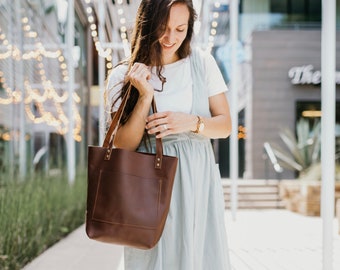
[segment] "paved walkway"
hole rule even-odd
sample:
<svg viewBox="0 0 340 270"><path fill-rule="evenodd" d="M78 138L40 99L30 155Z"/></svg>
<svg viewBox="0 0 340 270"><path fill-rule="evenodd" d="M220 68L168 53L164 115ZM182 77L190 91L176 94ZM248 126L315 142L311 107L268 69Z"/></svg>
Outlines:
<svg viewBox="0 0 340 270"><path fill-rule="evenodd" d="M232 266L232 270L322 270L322 221L320 217L307 217L284 210L239 210L234 222L229 211L225 214ZM83 225L67 237L56 244L23 269L26 270L123 270L123 249L119 246L102 243L87 239ZM334 270L340 269L340 236L337 232L339 224L334 220Z"/></svg>

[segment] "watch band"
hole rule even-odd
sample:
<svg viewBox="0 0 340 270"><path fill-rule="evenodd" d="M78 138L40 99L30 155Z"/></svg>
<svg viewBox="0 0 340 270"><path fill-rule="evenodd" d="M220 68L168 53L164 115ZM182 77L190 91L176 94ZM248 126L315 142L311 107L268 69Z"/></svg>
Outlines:
<svg viewBox="0 0 340 270"><path fill-rule="evenodd" d="M193 132L195 133L199 133L200 129L200 127L203 122L201 117L197 115L197 126L195 131Z"/></svg>

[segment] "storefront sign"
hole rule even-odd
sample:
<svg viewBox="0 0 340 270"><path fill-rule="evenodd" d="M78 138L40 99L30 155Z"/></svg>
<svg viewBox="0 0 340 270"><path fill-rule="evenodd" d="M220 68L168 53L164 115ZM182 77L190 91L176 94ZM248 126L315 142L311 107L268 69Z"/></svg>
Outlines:
<svg viewBox="0 0 340 270"><path fill-rule="evenodd" d="M296 85L299 84L312 84L316 85L321 83L321 71L316 70L315 72L314 69L313 65L303 65L305 66L293 67L288 71L288 75L291 80L291 83ZM336 72L336 76L335 81L336 79L336 84L340 84L340 72Z"/></svg>

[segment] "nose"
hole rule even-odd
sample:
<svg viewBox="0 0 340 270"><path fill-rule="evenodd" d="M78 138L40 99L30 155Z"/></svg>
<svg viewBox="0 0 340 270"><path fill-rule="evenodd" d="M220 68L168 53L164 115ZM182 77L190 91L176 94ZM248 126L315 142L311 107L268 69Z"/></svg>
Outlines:
<svg viewBox="0 0 340 270"><path fill-rule="evenodd" d="M164 35L165 42L166 41L170 43L172 43L175 39L174 31L172 31L169 29L167 29Z"/></svg>

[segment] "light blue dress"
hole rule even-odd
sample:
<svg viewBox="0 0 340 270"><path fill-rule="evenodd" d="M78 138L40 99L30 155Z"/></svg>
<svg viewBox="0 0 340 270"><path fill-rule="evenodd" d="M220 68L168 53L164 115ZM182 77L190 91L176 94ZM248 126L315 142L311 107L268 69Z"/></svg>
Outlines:
<svg viewBox="0 0 340 270"><path fill-rule="evenodd" d="M216 164L210 139L198 134L189 132L167 136L163 140L164 154L178 157L179 161L174 183L169 213L161 239L155 247L149 250L143 250L126 247L124 251L126 270L231 270L230 266L224 217L224 200L221 180L218 168ZM210 116L209 110L208 95L204 89L204 79L200 51L193 50L190 59L193 82L193 97L192 114L204 116ZM150 140L154 151L154 139ZM139 151L145 151L141 145Z"/></svg>

